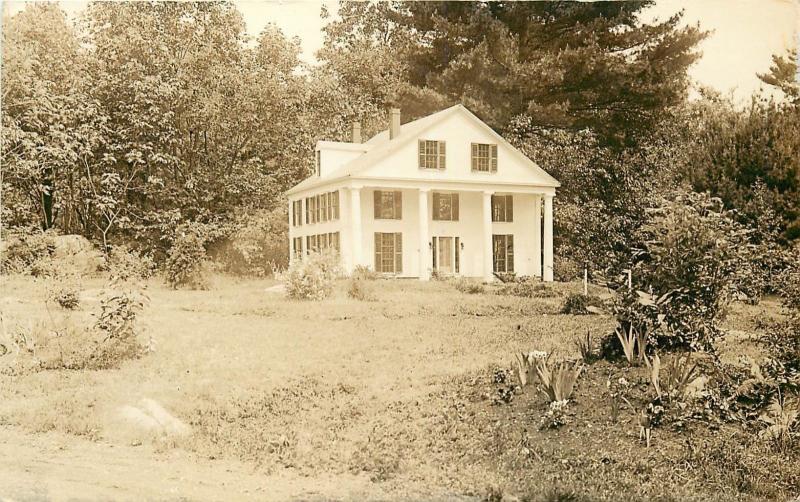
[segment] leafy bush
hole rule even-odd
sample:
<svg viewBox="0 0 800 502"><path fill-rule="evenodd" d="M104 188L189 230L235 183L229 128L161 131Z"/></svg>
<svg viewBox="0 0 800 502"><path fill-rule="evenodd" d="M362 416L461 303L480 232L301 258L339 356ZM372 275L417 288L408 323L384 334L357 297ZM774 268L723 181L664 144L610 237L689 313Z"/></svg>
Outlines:
<svg viewBox="0 0 800 502"><path fill-rule="evenodd" d="M296 299L323 300L333 292L333 283L339 272L339 254L332 250L323 251L306 255L305 260L294 260L282 276L288 297Z"/></svg>
<svg viewBox="0 0 800 502"><path fill-rule="evenodd" d="M778 292L781 297L781 302L786 309L800 311L800 244L798 244L792 253L795 260L793 266L785 268L779 276L777 280L778 286Z"/></svg>
<svg viewBox="0 0 800 502"><path fill-rule="evenodd" d="M80 302L78 291L71 287L67 286L58 289L53 296L53 300L61 307L68 310L74 310L79 306Z"/></svg>
<svg viewBox="0 0 800 502"><path fill-rule="evenodd" d="M174 241L165 264L166 279L169 286L175 289L182 287L187 287L191 289L206 289L208 285L205 266L206 257L205 240L195 232L189 231L180 234Z"/></svg>
<svg viewBox="0 0 800 502"><path fill-rule="evenodd" d="M371 281L379 279L379 274L371 269L369 266L360 265L356 265L351 275L352 279L357 279Z"/></svg>
<svg viewBox="0 0 800 502"><path fill-rule="evenodd" d="M459 291L466 294L481 294L485 293L485 289L482 283L464 278L460 278L454 282L454 287Z"/></svg>
<svg viewBox="0 0 800 502"><path fill-rule="evenodd" d="M219 265L221 270L228 273L241 276L268 277L275 271L285 270L288 266L288 218L286 204L279 203L274 210L249 211L237 217L228 229L224 229L225 235L209 246L209 256Z"/></svg>
<svg viewBox="0 0 800 502"><path fill-rule="evenodd" d="M4 237L0 249L0 273L32 273L31 267L52 255L55 250L54 231L43 232L37 229L20 228L9 231Z"/></svg>
<svg viewBox="0 0 800 502"><path fill-rule="evenodd" d="M374 301L375 297L371 290L367 286L365 280L353 278L349 282L347 293L348 297L354 299L361 301Z"/></svg>
<svg viewBox="0 0 800 502"><path fill-rule="evenodd" d="M553 271L555 280L561 282L568 282L573 281L583 276L583 268L580 263L566 256L560 256L554 263L554 269Z"/></svg>
<svg viewBox="0 0 800 502"><path fill-rule="evenodd" d="M649 333L654 342L664 342L673 346L688 346L710 350L712 342L718 331L715 322L735 292L737 284L742 283L748 257L747 230L733 220L729 213L723 210L720 201L701 194L688 193L663 201L660 207L650 210L645 223L637 235L637 248L634 254L633 274L634 284L642 284L652 291L623 292L615 310L618 320L624 326L634 322L639 330Z"/></svg>
<svg viewBox="0 0 800 502"><path fill-rule="evenodd" d="M566 299L561 311L564 314L583 315L595 313L597 309L603 306L603 301L598 297L590 295L585 295L581 293L570 293Z"/></svg>
<svg viewBox="0 0 800 502"><path fill-rule="evenodd" d="M114 246L108 254L106 258L106 267L112 280L125 282L126 281L146 279L152 276L156 268L155 263L151 257L140 254L124 246Z"/></svg>

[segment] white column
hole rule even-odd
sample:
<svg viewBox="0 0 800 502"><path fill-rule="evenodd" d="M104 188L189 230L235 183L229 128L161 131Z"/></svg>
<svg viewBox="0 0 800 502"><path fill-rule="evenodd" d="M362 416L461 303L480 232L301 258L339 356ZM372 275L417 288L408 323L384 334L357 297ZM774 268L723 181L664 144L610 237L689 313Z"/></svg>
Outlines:
<svg viewBox="0 0 800 502"><path fill-rule="evenodd" d="M429 240L430 242L429 227L429 221L428 198L429 190L420 188L419 193L419 276L419 280L429 280L430 276L430 271L429 267L431 263Z"/></svg>
<svg viewBox="0 0 800 502"><path fill-rule="evenodd" d="M362 251L363 243L360 193L361 187L356 186L350 188L350 228L351 232L350 253L351 258L350 271L352 272L357 265L362 264Z"/></svg>
<svg viewBox="0 0 800 502"><path fill-rule="evenodd" d="M294 207L293 200L289 198L288 203L288 221L289 227L288 233L289 247L289 264L295 260L295 255L294 242L293 238L295 237L294 220Z"/></svg>
<svg viewBox="0 0 800 502"><path fill-rule="evenodd" d="M491 200L492 192L483 191L482 210L483 249L484 260L483 273L485 281L490 282L494 280L493 271L493 259L492 236Z"/></svg>
<svg viewBox="0 0 800 502"><path fill-rule="evenodd" d="M541 219L542 215L541 207L542 203L542 197L539 195L534 195L533 208L533 275L540 278L542 277L542 240L541 235L542 227L542 223Z"/></svg>
<svg viewBox="0 0 800 502"><path fill-rule="evenodd" d="M302 244L300 245L302 246L301 259L304 262L308 253L307 247L307 241L304 235L307 235L307 231L300 231ZM308 225L305 218L306 212L306 198L301 196L301 212L300 217L301 229L306 225Z"/></svg>
<svg viewBox="0 0 800 502"><path fill-rule="evenodd" d="M543 241L544 249L543 280L549 283L553 281L553 195L546 195L544 199L544 232Z"/></svg>

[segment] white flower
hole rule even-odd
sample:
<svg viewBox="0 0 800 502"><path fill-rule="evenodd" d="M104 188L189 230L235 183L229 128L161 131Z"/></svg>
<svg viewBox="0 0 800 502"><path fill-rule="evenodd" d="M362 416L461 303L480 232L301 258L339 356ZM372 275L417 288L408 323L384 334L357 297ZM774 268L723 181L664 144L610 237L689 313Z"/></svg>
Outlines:
<svg viewBox="0 0 800 502"><path fill-rule="evenodd" d="M533 363L535 360L540 359L544 359L547 357L547 353L543 351L537 351L536 350L529 352L527 355L527 359L529 363Z"/></svg>

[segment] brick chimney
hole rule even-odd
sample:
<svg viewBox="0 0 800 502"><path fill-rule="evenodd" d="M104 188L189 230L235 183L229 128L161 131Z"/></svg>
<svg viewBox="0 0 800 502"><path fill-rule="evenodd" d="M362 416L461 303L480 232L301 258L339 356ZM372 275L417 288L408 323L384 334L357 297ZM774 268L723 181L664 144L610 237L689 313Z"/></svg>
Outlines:
<svg viewBox="0 0 800 502"><path fill-rule="evenodd" d="M401 121L401 113L399 108L391 108L389 112L389 136L390 140L395 138L400 135Z"/></svg>
<svg viewBox="0 0 800 502"><path fill-rule="evenodd" d="M358 121L354 121L352 127L352 143L358 143L358 144L362 143L361 128L361 123Z"/></svg>

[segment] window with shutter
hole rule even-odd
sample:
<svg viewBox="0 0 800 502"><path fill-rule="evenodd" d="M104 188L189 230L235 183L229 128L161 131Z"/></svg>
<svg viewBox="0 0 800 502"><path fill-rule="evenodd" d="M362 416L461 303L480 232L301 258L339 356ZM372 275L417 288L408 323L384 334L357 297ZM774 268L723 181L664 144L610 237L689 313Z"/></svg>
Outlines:
<svg viewBox="0 0 800 502"><path fill-rule="evenodd" d="M492 195L491 201L492 205L492 222L513 222L513 195Z"/></svg>
<svg viewBox="0 0 800 502"><path fill-rule="evenodd" d="M376 190L374 193L374 219L402 219L402 191L384 191Z"/></svg>
<svg viewBox="0 0 800 502"><path fill-rule="evenodd" d="M458 221L459 217L459 195L456 193L441 193L433 192L433 220L440 221Z"/></svg>
<svg viewBox="0 0 800 502"><path fill-rule="evenodd" d="M394 233L394 243L395 248L394 250L395 260L395 264L394 273L402 273L402 233Z"/></svg>
<svg viewBox="0 0 800 502"><path fill-rule="evenodd" d="M375 270L382 273L402 273L402 233L375 233L374 235L375 263Z"/></svg>
<svg viewBox="0 0 800 502"><path fill-rule="evenodd" d="M510 273L514 271L513 237L513 235L510 234L506 235L492 235L493 253L493 268L494 272Z"/></svg>
<svg viewBox="0 0 800 502"><path fill-rule="evenodd" d="M417 166L421 169L445 169L446 165L446 149L444 141L424 140L418 140L418 154L419 161Z"/></svg>
<svg viewBox="0 0 800 502"><path fill-rule="evenodd" d="M332 216L334 220L338 220L340 218L339 207L339 191L335 191L331 193L332 197L331 199L333 208L332 212Z"/></svg>
<svg viewBox="0 0 800 502"><path fill-rule="evenodd" d="M497 144L487 144L471 143L471 168L473 171L484 172L497 172Z"/></svg>

